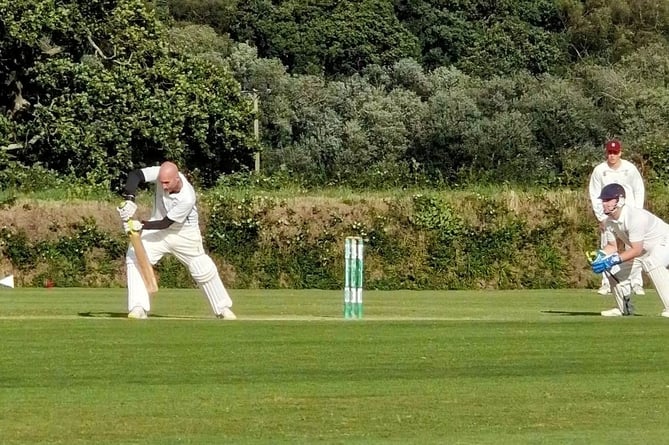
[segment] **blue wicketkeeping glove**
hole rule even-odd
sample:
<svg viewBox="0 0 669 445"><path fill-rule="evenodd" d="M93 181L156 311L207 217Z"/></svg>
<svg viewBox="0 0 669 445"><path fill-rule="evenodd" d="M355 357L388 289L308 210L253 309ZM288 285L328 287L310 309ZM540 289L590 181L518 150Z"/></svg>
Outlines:
<svg viewBox="0 0 669 445"><path fill-rule="evenodd" d="M591 265L593 272L598 273L602 273L609 270L616 265L620 264L622 262L618 253L614 253L610 255L603 257L598 256L592 263Z"/></svg>

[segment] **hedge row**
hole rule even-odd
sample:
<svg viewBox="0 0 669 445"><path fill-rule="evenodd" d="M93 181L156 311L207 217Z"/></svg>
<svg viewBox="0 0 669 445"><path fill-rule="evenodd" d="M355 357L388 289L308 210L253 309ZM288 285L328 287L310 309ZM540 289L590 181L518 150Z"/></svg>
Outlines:
<svg viewBox="0 0 669 445"><path fill-rule="evenodd" d="M251 192L242 195L219 189L208 193L202 201L205 241L226 285L233 288L308 288L335 289L342 286L344 237L355 235L365 238L365 287L369 289L496 289L593 287L598 280L588 269L583 252L595 248L598 237L585 193L570 191L517 192L509 190L493 194L470 192L450 192L378 197L325 198L321 197L279 198ZM1 267L6 274L11 268L20 286L41 286L50 280L57 286L125 286L124 257L126 241L113 217L114 209L110 202L107 217L84 216L78 221L51 222L60 229L40 234L13 223L0 228ZM192 287L193 282L184 267L170 257L158 265L160 285L164 287ZM26 206L16 202L8 211L25 210ZM79 213L68 204L66 211L70 215ZM39 210L39 205L31 205L28 209Z"/></svg>

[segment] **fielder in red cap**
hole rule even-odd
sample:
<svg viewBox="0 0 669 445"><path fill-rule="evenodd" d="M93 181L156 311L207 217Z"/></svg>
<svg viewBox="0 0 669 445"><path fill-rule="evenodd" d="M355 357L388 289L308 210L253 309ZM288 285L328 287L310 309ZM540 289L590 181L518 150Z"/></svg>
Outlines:
<svg viewBox="0 0 669 445"><path fill-rule="evenodd" d="M621 153L622 149L620 142L621 141L615 140L610 140L606 142L605 146L607 155L610 153L619 155Z"/></svg>

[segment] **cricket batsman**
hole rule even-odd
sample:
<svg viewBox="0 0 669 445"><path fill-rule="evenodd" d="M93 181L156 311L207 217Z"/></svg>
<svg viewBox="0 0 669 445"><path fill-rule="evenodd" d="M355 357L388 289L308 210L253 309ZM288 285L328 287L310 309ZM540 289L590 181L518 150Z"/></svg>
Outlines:
<svg viewBox="0 0 669 445"><path fill-rule="evenodd" d="M597 255L591 264L593 272L607 274L617 307L609 310L602 311L600 315L613 317L629 315L633 315L633 307L630 302L632 291L632 285L630 278L633 262L637 258L655 287L664 308L660 316L669 318L669 256L669 224L645 209L628 206L625 201L625 188L619 184L613 183L603 187L599 195L605 216L605 232L607 244ZM621 252L616 251L618 239L625 245L625 250Z"/></svg>
<svg viewBox="0 0 669 445"><path fill-rule="evenodd" d="M172 254L187 267L191 275L203 292L217 317L226 320L235 320L237 316L231 311L232 301L221 280L215 263L205 252L199 225L195 190L173 162L166 162L157 167L150 167L134 170L129 173L124 190L125 202L118 209L126 233L139 232L149 261L154 266L165 254ZM127 276L128 318L146 319L151 308L149 294L141 275L134 249L130 246L126 255ZM132 219L137 209L134 199L137 188L141 183L155 183L155 196L153 210L149 220L141 221Z"/></svg>

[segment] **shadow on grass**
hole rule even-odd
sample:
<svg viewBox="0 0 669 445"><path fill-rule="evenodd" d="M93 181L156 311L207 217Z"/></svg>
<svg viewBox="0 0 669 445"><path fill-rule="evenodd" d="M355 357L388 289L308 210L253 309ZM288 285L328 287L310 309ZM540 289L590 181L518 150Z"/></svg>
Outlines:
<svg viewBox="0 0 669 445"><path fill-rule="evenodd" d="M548 310L545 311L541 311L542 313L549 314L568 316L597 316L601 317L601 312L594 312L574 311L570 311ZM632 314L633 317L640 317L643 315L637 314Z"/></svg>
<svg viewBox="0 0 669 445"><path fill-rule="evenodd" d="M98 311L96 312L91 311L87 312L79 312L78 316L82 317L93 318L127 318L127 312L118 312ZM159 318L172 319L176 318L183 319L202 319L202 317L192 316L180 316L176 317L171 315L161 315L152 313L149 317L152 318Z"/></svg>
<svg viewBox="0 0 669 445"><path fill-rule="evenodd" d="M568 316L601 316L600 312L596 312L574 311L570 311L550 310L546 310L544 311L540 311L543 313L548 314Z"/></svg>
<svg viewBox="0 0 669 445"><path fill-rule="evenodd" d="M78 316L82 317L97 318L127 318L127 313L123 312L124 313L118 312L94 312L90 311L88 312L78 312Z"/></svg>

